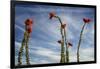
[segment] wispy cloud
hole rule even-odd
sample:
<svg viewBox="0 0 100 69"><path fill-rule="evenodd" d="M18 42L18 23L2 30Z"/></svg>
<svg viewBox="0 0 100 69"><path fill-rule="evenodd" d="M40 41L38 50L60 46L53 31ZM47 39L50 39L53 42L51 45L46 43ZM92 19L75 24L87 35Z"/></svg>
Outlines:
<svg viewBox="0 0 100 69"><path fill-rule="evenodd" d="M16 28L24 32L25 31L24 28L20 27L22 26L16 25L15 24L15 28Z"/></svg>
<svg viewBox="0 0 100 69"><path fill-rule="evenodd" d="M94 61L94 48L93 47L91 48L81 48L80 51L80 61ZM77 58L76 54L77 54L75 50L74 51L71 49L69 49L70 57L69 55L70 59L70 62L77 62Z"/></svg>
<svg viewBox="0 0 100 69"><path fill-rule="evenodd" d="M58 52L45 48L39 48L35 51L30 51L33 52L38 55L48 58L47 61L51 62L52 63L56 63L54 62L58 63L57 62L59 63L59 58L60 56ZM40 63L41 63L41 62L40 61Z"/></svg>

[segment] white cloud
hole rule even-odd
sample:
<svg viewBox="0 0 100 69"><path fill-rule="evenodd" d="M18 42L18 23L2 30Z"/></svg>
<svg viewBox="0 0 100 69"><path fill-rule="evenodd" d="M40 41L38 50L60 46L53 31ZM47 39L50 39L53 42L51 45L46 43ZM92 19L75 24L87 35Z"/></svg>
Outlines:
<svg viewBox="0 0 100 69"><path fill-rule="evenodd" d="M39 47L37 47L37 50L33 51L29 51L41 56L42 57L43 56L49 59L47 60L46 61L53 63L51 62L55 63L59 63L60 58L59 60L60 56L59 54L61 53L53 51L50 49ZM42 63L41 61L40 63ZM45 62L45 63L46 63L47 62Z"/></svg>
<svg viewBox="0 0 100 69"><path fill-rule="evenodd" d="M80 61L94 61L94 48L80 48ZM74 52L70 47L69 52L70 57L69 55L70 59L70 62L77 62L77 51L75 50Z"/></svg>
<svg viewBox="0 0 100 69"><path fill-rule="evenodd" d="M15 28L17 28L22 31L24 32L25 30L21 27L20 26L15 24Z"/></svg>
<svg viewBox="0 0 100 69"><path fill-rule="evenodd" d="M94 48L87 48L83 49L80 49L80 60L83 61L94 61Z"/></svg>

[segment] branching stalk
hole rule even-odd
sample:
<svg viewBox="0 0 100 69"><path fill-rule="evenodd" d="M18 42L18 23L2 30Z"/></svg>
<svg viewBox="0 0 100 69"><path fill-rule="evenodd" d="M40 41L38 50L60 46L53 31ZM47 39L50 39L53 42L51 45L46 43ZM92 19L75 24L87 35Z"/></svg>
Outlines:
<svg viewBox="0 0 100 69"><path fill-rule="evenodd" d="M62 27L60 29L60 30L62 38L61 49L61 58L60 63L65 63L65 57L64 50L65 52L64 43L64 36ZM61 17L56 16L56 19L57 17L61 25L62 26L62 22L60 18Z"/></svg>

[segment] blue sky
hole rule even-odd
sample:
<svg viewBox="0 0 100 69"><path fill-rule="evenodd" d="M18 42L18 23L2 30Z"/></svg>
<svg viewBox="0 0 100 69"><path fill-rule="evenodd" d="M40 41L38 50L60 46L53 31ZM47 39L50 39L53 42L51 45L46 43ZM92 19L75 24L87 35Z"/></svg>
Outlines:
<svg viewBox="0 0 100 69"><path fill-rule="evenodd" d="M15 64L17 64L18 58L18 52L21 46L22 38L23 40L23 35L25 30L24 29L25 26L24 23L27 18L30 18L34 21L30 40L29 41L29 52L30 60L31 64L37 64L54 63L59 63L60 59L60 46L57 42L61 37L59 27L60 29L60 25L58 20L54 18L51 21L49 18L49 13L51 12L55 12L62 20L64 24L65 22L67 26L66 30L67 34L67 40L71 42L73 45L73 47L69 48L70 54L70 62L76 62L76 53L79 37L82 26L84 22L83 23L83 18L89 18L93 21L91 23L86 25L85 28L83 35L80 51L80 60L83 61L93 61L94 59L94 8L87 8L71 7L53 6L32 4L33 5L16 5L15 8L15 60L16 58ZM25 52L24 50L23 57L23 64L25 64Z"/></svg>

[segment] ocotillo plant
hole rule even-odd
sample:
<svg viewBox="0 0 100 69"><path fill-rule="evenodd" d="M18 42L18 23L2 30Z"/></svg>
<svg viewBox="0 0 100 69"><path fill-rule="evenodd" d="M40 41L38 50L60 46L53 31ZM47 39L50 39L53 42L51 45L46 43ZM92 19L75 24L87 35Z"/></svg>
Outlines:
<svg viewBox="0 0 100 69"><path fill-rule="evenodd" d="M65 58L66 56L65 62L68 63L69 61L69 53L67 44L67 40L66 37L67 39L66 34L66 24L64 24L61 26L64 31L64 36L66 48L66 54Z"/></svg>
<svg viewBox="0 0 100 69"><path fill-rule="evenodd" d="M62 26L63 24L59 16L58 16L53 12L52 11L49 15L50 17L48 18L52 19L53 17L58 19L60 23L61 27L60 28L61 37L62 37L60 44L61 44L61 56L60 63L65 63L65 57L64 50L65 52L64 43L64 36Z"/></svg>
<svg viewBox="0 0 100 69"><path fill-rule="evenodd" d="M80 35L80 36L77 48L77 62L81 61L80 60L80 57L79 52L80 46L82 39L83 32L86 24L90 23L91 20L87 18L83 18L84 23L81 30Z"/></svg>
<svg viewBox="0 0 100 69"><path fill-rule="evenodd" d="M67 41L66 30L66 24L62 24L62 28L64 32L64 37L65 41L64 39L65 42L64 42L66 46L66 52L65 50L66 55L65 58L66 56L65 62L68 63L69 61L69 49L68 51L69 46L72 46L72 44Z"/></svg>
<svg viewBox="0 0 100 69"><path fill-rule="evenodd" d="M29 54L28 47L28 43L30 35L30 34L32 31L32 25L33 21L31 19L27 19L25 22L25 27L24 38L23 38L21 47L19 52L18 59L18 65L21 65L22 63L22 55L24 46L25 46L26 52L26 64L30 65L28 64L30 64L29 59Z"/></svg>

